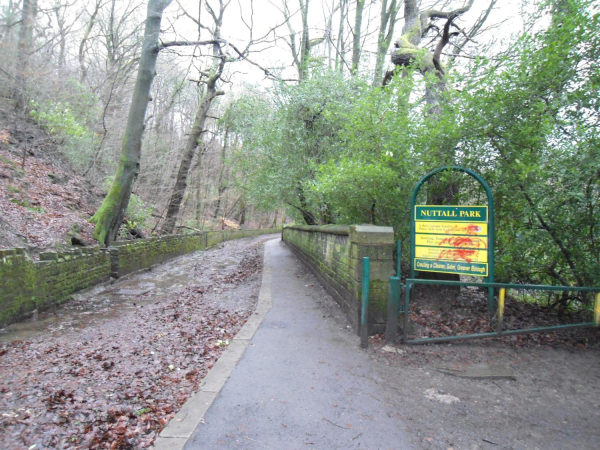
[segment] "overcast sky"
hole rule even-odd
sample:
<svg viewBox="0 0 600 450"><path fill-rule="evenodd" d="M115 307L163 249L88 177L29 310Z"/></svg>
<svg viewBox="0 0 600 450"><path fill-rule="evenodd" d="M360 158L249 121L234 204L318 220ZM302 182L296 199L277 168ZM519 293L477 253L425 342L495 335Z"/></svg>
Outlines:
<svg viewBox="0 0 600 450"><path fill-rule="evenodd" d="M241 49L245 47L251 38L255 40L269 34L266 39L252 47L251 58L264 67L284 67L283 77L295 78L296 73L292 66L291 54L286 42L289 30L284 21L281 11L283 0L231 0L224 16L222 36ZM502 26L478 40L481 45L492 39L500 41L521 30L523 25L520 16L520 0L501 0L499 5L488 20L488 25L504 22ZM167 13L163 28L168 27L170 21L175 24L167 37L172 38L176 34L179 39L197 40L198 36L197 27L191 20L176 14L180 4L191 16L198 17L198 0L174 0ZM363 23L365 39L363 61L368 62L369 53L374 51L376 43L381 1L367 1L368 6L365 10ZM325 35L325 20L330 16L331 7L339 0L310 0L309 20L311 39ZM238 74L234 77L252 83L260 83L264 78L264 74L258 69L247 64L236 63L228 68ZM462 27L468 29L487 6L490 0L476 0L472 9L456 22ZM347 31L354 23L354 1L350 0L349 22L345 24ZM313 56L326 56L327 46L322 44L313 50ZM401 9L394 34L395 38L400 36L403 22ZM301 30L300 14L296 13L292 21L292 27L297 31ZM463 0L437 2L438 4L449 3L452 9L463 5ZM288 0L292 13L297 12L298 0ZM202 14L202 23L212 23L205 10ZM333 23L335 36L340 16L336 14ZM204 29L201 34L201 40L210 38L209 33ZM433 0L423 2L427 6L437 3ZM217 8L218 0L209 0ZM273 32L267 33L279 25Z"/></svg>

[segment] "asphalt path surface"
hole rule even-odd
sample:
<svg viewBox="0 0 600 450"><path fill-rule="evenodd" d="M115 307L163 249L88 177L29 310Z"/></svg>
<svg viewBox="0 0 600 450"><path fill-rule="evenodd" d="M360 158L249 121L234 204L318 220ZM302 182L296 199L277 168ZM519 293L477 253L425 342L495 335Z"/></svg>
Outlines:
<svg viewBox="0 0 600 450"><path fill-rule="evenodd" d="M398 449L411 448L402 422L385 400L398 394L380 384L372 369L373 361L365 351L359 350L359 339L337 320L328 320L332 299L315 286L315 280L280 240L266 242L265 262L273 271L272 292L273 306L266 316L227 382L186 445L186 449L228 448L233 449L342 449L356 448L379 449Z"/></svg>

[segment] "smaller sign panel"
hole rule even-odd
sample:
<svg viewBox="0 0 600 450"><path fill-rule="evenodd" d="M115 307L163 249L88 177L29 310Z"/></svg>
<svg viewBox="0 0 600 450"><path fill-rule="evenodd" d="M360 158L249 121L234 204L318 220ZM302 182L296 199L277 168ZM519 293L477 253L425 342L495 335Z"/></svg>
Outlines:
<svg viewBox="0 0 600 450"><path fill-rule="evenodd" d="M487 224L479 223L472 223L434 222L416 222L416 233L446 234L455 235L475 235L488 236L488 228Z"/></svg>
<svg viewBox="0 0 600 450"><path fill-rule="evenodd" d="M441 247L454 247L461 248L484 249L488 249L488 240L487 236L454 236L430 234L417 234L415 244L418 246Z"/></svg>
<svg viewBox="0 0 600 450"><path fill-rule="evenodd" d="M487 250L481 250L458 248L450 248L428 247L416 246L415 255L416 258L422 258L438 260L460 261L468 263L475 262L480 262L487 263Z"/></svg>
<svg viewBox="0 0 600 450"><path fill-rule="evenodd" d="M474 263L466 263L443 261L427 260L416 258L415 261L415 269L421 271L426 271L446 273L459 274L475 276L488 276L488 264Z"/></svg>

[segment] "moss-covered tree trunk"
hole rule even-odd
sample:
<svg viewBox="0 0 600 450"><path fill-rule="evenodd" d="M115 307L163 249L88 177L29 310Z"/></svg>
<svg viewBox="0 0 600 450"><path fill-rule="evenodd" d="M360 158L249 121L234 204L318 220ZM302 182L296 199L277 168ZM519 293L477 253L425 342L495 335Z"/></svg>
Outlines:
<svg viewBox="0 0 600 450"><path fill-rule="evenodd" d="M217 194L217 198L213 219L217 219L221 210L222 198L227 188L226 182L224 183L226 156L228 146L229 136L229 128L226 128L221 151L221 165L218 182Z"/></svg>
<svg viewBox="0 0 600 450"><path fill-rule="evenodd" d="M383 72L385 60L393 37L396 19L400 6L397 0L393 0L388 4L388 0L383 0L381 8L380 25L378 36L377 53L376 58L375 71L373 79L373 86L380 86L383 79Z"/></svg>
<svg viewBox="0 0 600 450"><path fill-rule="evenodd" d="M362 24L363 13L365 4L365 0L356 0L355 20L353 34L353 42L352 59L351 72L354 76L358 72L360 60L361 46Z"/></svg>
<svg viewBox="0 0 600 450"><path fill-rule="evenodd" d="M170 4L171 0L149 0L145 25L144 39L140 58L138 71L127 122L119 164L114 180L107 195L99 209L90 220L95 226L94 237L100 242L107 246L115 240L129 202L133 185L139 171L144 123L147 106L150 99L150 90L155 74L156 63L159 51L158 41L163 11Z"/></svg>
<svg viewBox="0 0 600 450"><path fill-rule="evenodd" d="M404 67L413 64L427 79L425 97L427 108L427 113L433 122L441 118L446 100L446 94L449 90L445 69L441 61L441 54L443 49L447 45L452 34L449 30L453 21L472 7L474 0L465 1L464 6L451 11L440 11L431 9L420 11L417 0L405 0L404 5L405 24L402 31L402 35L395 43L396 50L392 54L392 62L397 66ZM438 182L432 181L430 185L430 201L435 204L451 203L457 193L455 183L445 183L443 187L435 186ZM440 39L434 51L420 45L428 30L434 27L433 20L442 19L446 20ZM455 161L453 145L448 145L444 148L438 148L434 159L437 165L452 165Z"/></svg>
<svg viewBox="0 0 600 450"><path fill-rule="evenodd" d="M392 62L399 67L414 65L427 79L425 94L428 115L433 124L441 118L446 100L446 94L449 89L445 71L440 59L442 50L448 43L451 35L449 29L454 19L468 11L472 7L474 0L467 0L463 7L450 11L440 11L431 9L421 11L417 0L404 0L404 11L405 23L402 31L402 35L395 43L396 50L392 54ZM435 178L428 183L428 204L451 204L455 201L458 190L457 183L452 181L448 182ZM442 35L434 51L421 46L422 39L430 28L434 26L432 21L437 19L445 19L446 21ZM454 146L448 143L437 148L433 159L436 166L451 165L455 162ZM428 272L423 272L423 278L449 280L459 280L459 275ZM433 298L442 298L446 288L423 287L424 291L429 292Z"/></svg>

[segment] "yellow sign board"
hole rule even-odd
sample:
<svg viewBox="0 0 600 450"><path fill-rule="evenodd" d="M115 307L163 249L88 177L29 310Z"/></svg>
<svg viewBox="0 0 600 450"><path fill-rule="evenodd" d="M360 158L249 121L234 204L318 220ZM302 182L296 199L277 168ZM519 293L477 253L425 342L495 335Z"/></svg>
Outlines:
<svg viewBox="0 0 600 450"><path fill-rule="evenodd" d="M442 261L458 261L470 263L475 262L485 263L488 261L487 254L487 250L481 250L462 248L447 248L425 247L415 246L415 257L421 259L428 259Z"/></svg>
<svg viewBox="0 0 600 450"><path fill-rule="evenodd" d="M416 233L444 234L451 235L463 235L484 236L488 236L488 225L485 223L475 223L463 222L459 223L455 222L416 222Z"/></svg>
<svg viewBox="0 0 600 450"><path fill-rule="evenodd" d="M488 240L487 236L461 236L445 235L423 234L417 234L415 243L417 246L440 247L465 248L478 249L487 249L488 245Z"/></svg>
<svg viewBox="0 0 600 450"><path fill-rule="evenodd" d="M415 205L414 210L414 266L416 270L482 276L488 276L488 256L490 243L488 239L488 206L481 206Z"/></svg>

